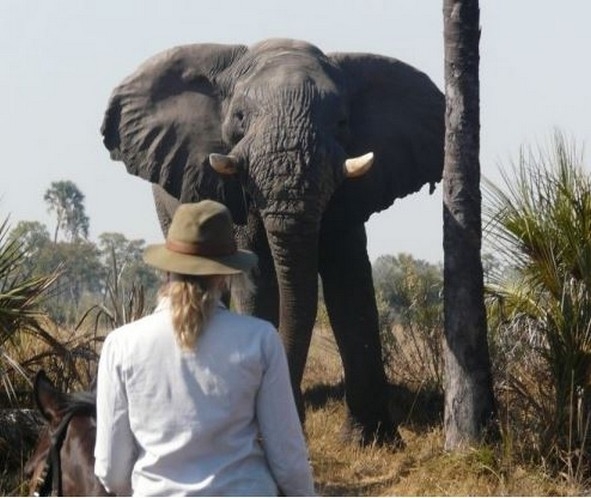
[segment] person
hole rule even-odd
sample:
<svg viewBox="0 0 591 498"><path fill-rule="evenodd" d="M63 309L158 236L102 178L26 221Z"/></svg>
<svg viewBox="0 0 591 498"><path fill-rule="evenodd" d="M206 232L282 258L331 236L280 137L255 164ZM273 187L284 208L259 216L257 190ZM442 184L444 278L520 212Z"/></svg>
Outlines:
<svg viewBox="0 0 591 498"><path fill-rule="evenodd" d="M94 473L110 493L149 496L184 495L314 495L314 487L306 443L292 393L285 351L276 329L266 321L232 312L223 305L220 298L230 279L246 274L258 261L253 253L237 249L230 214L226 207L213 201L179 205L172 221L165 244L148 246L143 256L146 263L167 273L170 281L161 289L161 299L154 313L108 333L102 349L97 376L97 419Z"/></svg>

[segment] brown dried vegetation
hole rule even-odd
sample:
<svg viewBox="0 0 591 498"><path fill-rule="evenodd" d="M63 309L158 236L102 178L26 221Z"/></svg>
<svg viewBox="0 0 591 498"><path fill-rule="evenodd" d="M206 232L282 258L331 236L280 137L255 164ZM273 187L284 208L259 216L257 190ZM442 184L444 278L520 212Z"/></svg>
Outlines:
<svg viewBox="0 0 591 498"><path fill-rule="evenodd" d="M363 448L341 441L340 428L345 416L342 394L342 366L329 328L319 325L315 331L304 383L307 406L306 430L318 494L330 496L471 496L524 496L577 495L583 493L583 485L563 476L551 475L550 471L533 460L521 459L523 453L512 450L512 446L505 442L496 447L474 448L463 453L447 453L443 450L442 403L438 403L436 396L417 393L401 388L392 389L393 403L397 403L402 419L401 433L405 444L403 449L373 446ZM514 447L520 445L514 441Z"/></svg>

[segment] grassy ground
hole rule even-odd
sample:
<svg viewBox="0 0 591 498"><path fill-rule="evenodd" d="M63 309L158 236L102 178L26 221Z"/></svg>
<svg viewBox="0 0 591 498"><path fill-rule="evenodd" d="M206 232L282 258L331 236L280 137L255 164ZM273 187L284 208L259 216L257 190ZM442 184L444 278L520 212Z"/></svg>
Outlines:
<svg viewBox="0 0 591 498"><path fill-rule="evenodd" d="M568 496L584 494L584 490L580 485L562 477L551 477L539 466L517 461L509 448L479 448L457 454L443 452L444 441L441 410L432 399L414 395L403 390L393 392L393 396L399 395L401 408L408 413L407 422L400 429L406 448L396 450L377 446L365 448L343 443L340 437L340 428L345 416L341 387L342 370L337 350L328 330L316 329L304 381L308 402L306 429L318 494L332 496L456 496L460 495L483 496L489 495L502 496Z"/></svg>
<svg viewBox="0 0 591 498"><path fill-rule="evenodd" d="M405 445L402 450L376 446L363 448L341 441L340 429L345 417L342 388L342 367L330 330L318 328L314 334L304 381L304 388L307 405L306 430L318 494L329 496L451 496L466 495L559 496L589 494L587 489L564 476L550 476L541 466L522 461L506 442L494 448L478 448L460 454L443 452L442 400L424 393L417 394L400 388L392 390L392 404L402 410L406 421L400 429ZM24 451L16 466L0 468L0 495L21 495L27 491L21 486L22 470L26 457Z"/></svg>

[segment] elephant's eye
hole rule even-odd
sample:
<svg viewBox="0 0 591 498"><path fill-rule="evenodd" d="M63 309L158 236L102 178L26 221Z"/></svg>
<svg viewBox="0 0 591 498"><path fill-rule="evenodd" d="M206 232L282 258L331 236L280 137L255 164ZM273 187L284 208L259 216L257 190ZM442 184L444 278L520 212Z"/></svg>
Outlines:
<svg viewBox="0 0 591 498"><path fill-rule="evenodd" d="M234 126L235 134L241 138L244 136L246 127L246 121L244 112L241 110L237 110L234 114Z"/></svg>
<svg viewBox="0 0 591 498"><path fill-rule="evenodd" d="M231 144L235 144L243 138L245 134L245 128L246 124L245 115L242 110L236 110L231 113L230 119L226 121L224 132L227 141Z"/></svg>
<svg viewBox="0 0 591 498"><path fill-rule="evenodd" d="M335 132L336 138L340 141L344 141L347 139L348 135L349 127L349 123L347 118L343 118L339 120L338 120L336 124L336 128Z"/></svg>

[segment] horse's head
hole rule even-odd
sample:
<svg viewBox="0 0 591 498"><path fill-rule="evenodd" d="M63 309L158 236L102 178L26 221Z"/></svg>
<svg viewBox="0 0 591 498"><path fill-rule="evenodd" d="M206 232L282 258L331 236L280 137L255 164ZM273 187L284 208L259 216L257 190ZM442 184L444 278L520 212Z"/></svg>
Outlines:
<svg viewBox="0 0 591 498"><path fill-rule="evenodd" d="M49 426L46 426L40 434L33 452L26 463L24 471L25 478L29 484L29 496L41 496L51 494L51 476L47 474L50 472L48 459L50 442L50 438Z"/></svg>
<svg viewBox="0 0 591 498"><path fill-rule="evenodd" d="M55 388L44 372L40 371L36 377L34 387L34 396L38 408L48 423L41 433L32 455L26 464L25 473L29 483L29 491L30 495L103 496L107 494L94 475L94 458L93 454L96 434L96 426L95 417L96 409L94 393L66 394Z"/></svg>

